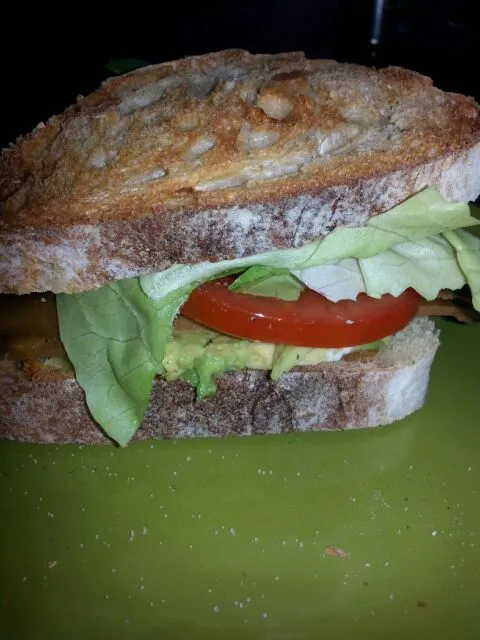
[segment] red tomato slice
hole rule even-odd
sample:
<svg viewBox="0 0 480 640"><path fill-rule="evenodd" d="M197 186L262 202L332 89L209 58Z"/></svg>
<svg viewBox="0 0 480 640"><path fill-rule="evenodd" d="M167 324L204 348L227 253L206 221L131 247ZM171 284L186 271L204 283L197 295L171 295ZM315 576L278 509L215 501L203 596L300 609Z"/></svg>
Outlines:
<svg viewBox="0 0 480 640"><path fill-rule="evenodd" d="M335 303L308 288L303 292L298 301L290 302L278 299L237 293L227 290L233 277L225 277L205 284L194 290L182 308L181 313L191 320L225 334L251 340L296 346L338 348L369 343L399 331L411 320L418 310L420 296L410 288L397 297L387 294L376 300L361 292L356 301L347 300Z"/></svg>

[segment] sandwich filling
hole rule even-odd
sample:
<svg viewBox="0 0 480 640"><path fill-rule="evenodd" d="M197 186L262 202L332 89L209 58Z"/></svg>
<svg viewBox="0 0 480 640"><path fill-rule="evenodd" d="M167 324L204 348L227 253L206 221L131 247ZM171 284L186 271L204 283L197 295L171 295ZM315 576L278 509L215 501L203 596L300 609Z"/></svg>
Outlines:
<svg viewBox="0 0 480 640"><path fill-rule="evenodd" d="M73 367L91 414L109 436L124 447L141 425L156 374L169 380L182 379L195 387L197 400L203 400L216 392L215 377L224 372L248 368L269 370L273 380L292 368L334 361L356 353L378 349L417 315L424 301L434 301L442 290L456 291L466 286L470 289L474 309L480 312L480 240L464 229L479 223L466 204L446 202L435 189L426 189L385 213L370 218L363 227L338 227L319 240L300 247L231 260L190 265L175 265L164 271L122 281L85 293L38 298L38 323L45 322L41 339L26 338L20 327L8 346L9 357L20 357L27 352Z"/></svg>

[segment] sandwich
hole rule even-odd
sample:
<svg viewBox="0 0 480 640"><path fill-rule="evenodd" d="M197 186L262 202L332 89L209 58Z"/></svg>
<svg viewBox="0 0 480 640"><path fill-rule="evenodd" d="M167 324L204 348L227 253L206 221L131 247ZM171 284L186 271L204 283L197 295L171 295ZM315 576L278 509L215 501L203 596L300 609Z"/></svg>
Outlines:
<svg viewBox="0 0 480 640"><path fill-rule="evenodd" d="M3 150L0 161L0 436L20 441L126 445L149 438L212 437L375 427L395 422L420 409L427 402L430 372L441 338L434 316L452 308L452 299L469 299L474 314L480 310L480 241L469 229L478 223L469 206L480 194L480 108L474 99L441 90L429 78L398 67L377 69L325 60L309 60L301 53L254 55L242 50L229 50L148 66L106 80L99 88Z"/></svg>

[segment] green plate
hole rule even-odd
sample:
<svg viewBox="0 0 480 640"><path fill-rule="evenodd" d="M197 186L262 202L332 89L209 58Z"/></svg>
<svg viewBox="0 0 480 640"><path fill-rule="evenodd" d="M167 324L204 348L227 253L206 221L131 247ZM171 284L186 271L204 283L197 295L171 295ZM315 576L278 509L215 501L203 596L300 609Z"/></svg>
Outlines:
<svg viewBox="0 0 480 640"><path fill-rule="evenodd" d="M440 321L442 344L432 369L429 399L421 411L397 424L373 430L351 432L286 435L235 439L142 443L120 450L112 447L36 446L0 442L0 493L1 537L0 544L1 638L6 639L203 638L297 639L432 638L480 638L480 427L478 415L480 343L480 326L462 326ZM332 555L331 546L344 550L348 557Z"/></svg>

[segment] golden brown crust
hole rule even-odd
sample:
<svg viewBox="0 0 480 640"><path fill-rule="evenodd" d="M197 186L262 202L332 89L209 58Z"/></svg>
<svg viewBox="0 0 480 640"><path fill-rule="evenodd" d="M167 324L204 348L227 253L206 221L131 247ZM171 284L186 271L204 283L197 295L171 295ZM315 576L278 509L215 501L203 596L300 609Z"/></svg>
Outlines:
<svg viewBox="0 0 480 640"><path fill-rule="evenodd" d="M3 154L0 166L1 229L5 230L89 223L156 215L186 207L203 210L235 204L242 206L261 201L275 201L307 191L316 191L354 179L364 179L433 160L443 154L460 152L480 140L480 110L472 99L435 89L428 78L399 68L377 70L323 60L306 60L300 53L277 56L254 56L242 51L227 51L150 67L107 81L95 92L33 132ZM299 170L274 179L254 177L266 163L277 162L281 173L281 158L303 153L308 159L299 160ZM201 186L227 176L240 179L248 188L233 187L203 191ZM267 99L276 97L292 107L281 119L271 117ZM348 127L343 139L324 142L325 152L318 153L319 140ZM248 144L266 144L264 148L249 148ZM263 134L266 140L250 142Z"/></svg>
<svg viewBox="0 0 480 640"><path fill-rule="evenodd" d="M100 88L4 151L0 159L0 291L72 291L100 286L110 280L161 269L173 263L228 258L301 244L343 223L356 225L429 184L435 184L451 199L469 199L480 190L477 166L480 156L480 107L470 98L440 91L424 76L398 68L378 70L326 60L308 60L301 53L256 56L238 49L148 67L107 81ZM444 180L444 173L457 166L456 175Z"/></svg>

